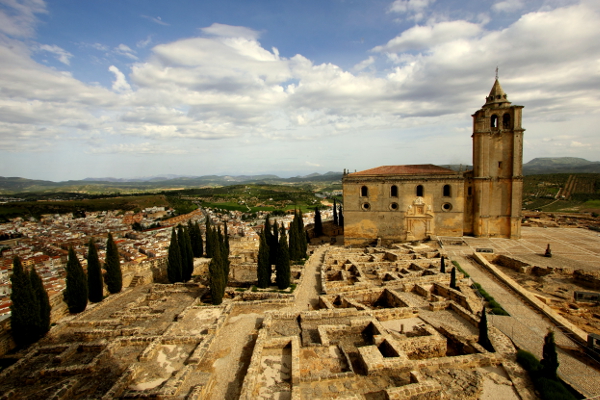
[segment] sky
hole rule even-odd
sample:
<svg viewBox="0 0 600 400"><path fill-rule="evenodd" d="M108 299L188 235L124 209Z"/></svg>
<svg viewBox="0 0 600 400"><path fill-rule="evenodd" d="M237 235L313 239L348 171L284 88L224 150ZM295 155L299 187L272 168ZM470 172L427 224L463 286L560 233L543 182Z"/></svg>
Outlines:
<svg viewBox="0 0 600 400"><path fill-rule="evenodd" d="M513 104L523 105L524 163L536 157L577 157L600 161L600 2L596 0L189 0L0 0L0 175L59 181L106 177L128 178L173 174L198 176L211 174L248 175L271 173L284 177L331 171L362 170L383 165L420 164L472 164L472 114L482 107L493 84L498 66L500 83Z"/></svg>

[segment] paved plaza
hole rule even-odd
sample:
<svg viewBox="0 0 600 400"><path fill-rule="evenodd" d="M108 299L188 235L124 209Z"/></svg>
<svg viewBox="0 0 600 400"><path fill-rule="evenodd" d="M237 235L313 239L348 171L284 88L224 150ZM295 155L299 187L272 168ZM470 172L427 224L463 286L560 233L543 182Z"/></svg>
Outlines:
<svg viewBox="0 0 600 400"><path fill-rule="evenodd" d="M449 254L464 255L472 254L476 248L494 248L494 253L508 255L528 262L533 265L547 266L561 268L583 269L587 271L600 271L600 233L581 228L556 228L522 227L522 239L515 240L496 238L475 238L471 237L455 238L441 238ZM545 250L549 243L554 257L550 258L543 257ZM452 245L456 241L462 241L467 245Z"/></svg>

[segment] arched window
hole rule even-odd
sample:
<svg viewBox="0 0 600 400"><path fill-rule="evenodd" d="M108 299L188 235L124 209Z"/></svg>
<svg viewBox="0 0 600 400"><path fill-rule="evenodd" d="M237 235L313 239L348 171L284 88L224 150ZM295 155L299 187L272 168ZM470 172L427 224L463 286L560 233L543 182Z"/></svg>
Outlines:
<svg viewBox="0 0 600 400"><path fill-rule="evenodd" d="M422 197L424 192L423 187L422 185L418 185L416 188L416 196Z"/></svg>
<svg viewBox="0 0 600 400"><path fill-rule="evenodd" d="M510 114L506 113L503 116L503 128L508 129L510 128Z"/></svg>
<svg viewBox="0 0 600 400"><path fill-rule="evenodd" d="M494 115L491 116L490 123L490 127L493 128L497 128L498 126L498 116L494 114Z"/></svg>
<svg viewBox="0 0 600 400"><path fill-rule="evenodd" d="M390 194L391 197L398 197L398 187L396 185L392 185L391 187Z"/></svg>
<svg viewBox="0 0 600 400"><path fill-rule="evenodd" d="M367 197L368 195L368 188L366 186L362 186L361 189L361 196L363 197Z"/></svg>
<svg viewBox="0 0 600 400"><path fill-rule="evenodd" d="M444 185L443 190L443 196L446 197L451 197L451 186L449 185Z"/></svg>

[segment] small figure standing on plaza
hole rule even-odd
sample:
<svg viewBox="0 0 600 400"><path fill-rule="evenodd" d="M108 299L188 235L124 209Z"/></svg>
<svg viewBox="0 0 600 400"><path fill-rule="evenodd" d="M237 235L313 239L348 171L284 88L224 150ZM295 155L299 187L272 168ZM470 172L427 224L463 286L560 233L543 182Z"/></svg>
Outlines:
<svg viewBox="0 0 600 400"><path fill-rule="evenodd" d="M551 249L550 248L550 244L548 244L544 255L546 257L552 257Z"/></svg>

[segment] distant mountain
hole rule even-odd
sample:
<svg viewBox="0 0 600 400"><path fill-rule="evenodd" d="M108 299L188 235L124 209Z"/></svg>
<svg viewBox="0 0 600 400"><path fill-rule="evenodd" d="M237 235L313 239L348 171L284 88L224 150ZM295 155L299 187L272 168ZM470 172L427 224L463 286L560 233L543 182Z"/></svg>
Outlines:
<svg viewBox="0 0 600 400"><path fill-rule="evenodd" d="M585 159L572 157L552 157L548 158L536 158L523 165L523 174L526 175L544 174L559 173L600 173L600 162L592 162Z"/></svg>
<svg viewBox="0 0 600 400"><path fill-rule="evenodd" d="M342 173L330 172L323 175L316 173L302 177L282 178L272 174L253 175L225 176L212 175L200 176L172 175L134 178L87 178L82 180L57 182L30 179L15 177L0 177L0 194L31 193L77 192L90 193L107 193L188 188L193 188L211 186L225 186L243 183L270 184L322 182L332 182L341 181Z"/></svg>

